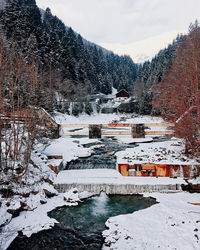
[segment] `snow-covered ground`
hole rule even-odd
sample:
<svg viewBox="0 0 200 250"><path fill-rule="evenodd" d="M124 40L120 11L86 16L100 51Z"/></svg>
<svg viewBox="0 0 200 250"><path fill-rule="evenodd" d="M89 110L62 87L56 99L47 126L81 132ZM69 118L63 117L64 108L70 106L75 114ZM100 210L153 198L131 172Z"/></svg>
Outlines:
<svg viewBox="0 0 200 250"><path fill-rule="evenodd" d="M2 250L6 249L17 236L19 232L21 232L28 237L37 232L51 228L57 221L47 216L47 213L57 207L77 205L79 200L93 195L85 192L79 193L75 190L71 190L70 192L58 194L57 190L54 187L54 182L56 175L47 165L47 157L42 152L45 146L37 143L34 151L31 156L31 164L30 164L26 174L22 177L20 182L14 182L7 184L1 185L1 191L5 190L4 194L0 194L0 249Z"/></svg>
<svg viewBox="0 0 200 250"><path fill-rule="evenodd" d="M104 145L99 139L79 138L75 138L64 136L58 139L50 140L46 147L38 143L35 147L36 151L32 153L32 163L27 174L22 181L28 185L22 185L12 184L11 189L15 192L14 196L7 198L0 196L0 223L1 227L0 238L0 249L6 249L12 241L18 235L18 231L22 231L25 235L29 236L33 233L52 227L57 221L48 217L47 212L59 206L70 205L77 205L80 198L85 198L92 194L84 193L80 194L72 191L66 194L58 194L52 184L69 183L98 183L147 184L181 184L185 181L180 178L175 179L169 178L123 177L115 170L73 170L60 172L57 177L46 165L53 163L53 160L48 160L46 156L58 155L62 155L64 163L68 162L79 157L88 157L93 153L94 147L100 147ZM182 193L180 194L152 194L160 203L149 208L129 215L119 216L108 220L107 225L110 229L103 234L106 236L106 245L112 243L110 247L103 246L106 249L158 249L198 249L199 227L199 206L194 206L186 202L199 202L199 195L193 194ZM165 142L151 142L152 138L148 136L144 139L134 139L129 136L115 136L120 141L127 144L136 142L140 146L116 153L118 163L125 162L131 163L138 162L152 162L167 163L195 164L199 163L197 159L188 159L182 153L184 142L176 139ZM117 122L136 123L150 123L165 122L160 118L145 116L139 117L127 115L120 116L116 114L98 114L90 116L84 115L77 117L59 114L56 114L56 121L61 124L96 124ZM13 218L11 212L22 208L23 203L23 210L17 217ZM98 142L98 145L93 146L86 148L82 145ZM64 132L78 128L76 127L64 128ZM46 192L56 196L48 199ZM23 197L22 194L29 194L29 197ZM85 132L88 129L80 127ZM188 229L188 237L186 233Z"/></svg>
<svg viewBox="0 0 200 250"><path fill-rule="evenodd" d="M116 154L118 163L124 163L135 164L140 163L138 164L145 163L167 164L188 165L200 165L200 159L196 158L189 158L185 155L184 154L184 140L176 138L173 138L172 140L161 142L144 143L139 145L138 147L133 148L129 148L124 151L118 152Z"/></svg>
<svg viewBox="0 0 200 250"><path fill-rule="evenodd" d="M126 144L133 143L137 143L138 146L133 148L127 148L126 150L115 153L117 159L117 163L126 163L130 164L141 163L173 164L188 165L199 165L200 159L190 159L183 154L184 148L184 141L180 139L174 138L168 141L158 142L152 142L152 137L148 136L145 138L141 138L137 139L130 136L115 136L118 141ZM123 177L115 170L92 170L64 171L60 172L56 180L56 184L71 183L110 183L117 184L115 183L124 184L146 184L152 183L159 184L169 183L173 184L176 182L180 184L184 182L183 180L179 181L171 178L149 178ZM87 137L75 139L69 136L62 136L62 137L53 141L50 146L45 149L43 153L47 155L62 155L64 164L79 157L88 157L93 153L94 145L88 148L84 148L83 145L90 143L99 142L97 147L104 146L100 140L96 139L90 139ZM165 122L160 118L156 117L144 116L134 117L136 116L127 115L119 116L115 114L101 114L89 116L83 115L76 117L69 116L67 115L57 114L56 119L61 123L76 124L109 123L122 120L127 123L152 123ZM65 130L69 131L74 128L65 128Z"/></svg>
<svg viewBox="0 0 200 250"><path fill-rule="evenodd" d="M0 249L6 249L9 245L17 236L19 231L23 231L23 233L27 235L35 232L49 227L49 225L53 225L51 221L47 222L47 217L43 213L38 210L42 203L47 203L48 198L44 192L47 192L52 195L59 194L50 183L53 183L55 175L55 173L50 170L44 162L46 160L40 158L41 154L33 152L31 156L31 160L34 165L30 164L26 174L22 177L20 182L11 182L8 184L1 185L1 190L7 190L7 193L0 195L0 224L1 228L0 235ZM19 216L13 218L14 213L16 216L19 212ZM12 195L8 195L10 191Z"/></svg>
<svg viewBox="0 0 200 250"><path fill-rule="evenodd" d="M168 141L160 142L153 142L153 137L148 135L143 138L132 138L131 135L120 135L114 137L121 143L127 144L136 143L140 146L133 148L128 148L124 151L116 153L118 163L146 163L169 164L192 165L196 165L200 164L200 159L190 159L183 154L184 148L184 141L180 139L174 138ZM128 115L106 114L98 114L89 116L87 115L81 115L77 117L57 113L55 117L56 121L61 124L80 124L80 127L65 127L61 129L63 133L72 131L77 129L80 132L84 132L88 131L88 127L81 127L81 124L95 124L119 122L122 123L159 123L166 122L161 118L157 117ZM93 152L93 148L84 148L83 145L85 144L97 142L101 145L101 141L97 139L90 139L87 137L75 139L69 136L63 136L58 139L52 141L51 145L42 152L47 155L62 155L64 164L79 157L89 157ZM166 130L166 127L152 127L148 130ZM48 164L52 164L54 163L51 159ZM130 129L125 127L125 130Z"/></svg>
<svg viewBox="0 0 200 250"><path fill-rule="evenodd" d="M200 220L199 219L200 207L187 203L200 203L199 194L191 194L182 192L175 194L160 194L154 193L144 195L156 198L159 203L149 208L134 213L129 215L123 215L111 218L107 221L106 225L109 229L104 232L105 242L103 249L128 249L147 250L164 249L191 250L200 248L199 241ZM123 143L138 143L138 147L128 149L116 153L118 163L127 163L132 164L146 162L150 163L192 165L199 165L199 159L193 159L187 158L184 154L184 141L173 137L171 140L162 142L151 142L152 138L148 135L145 139L134 139L129 136L116 136L117 140ZM139 185L145 184L150 185L155 184L167 184L184 183L183 178L171 179L173 178L131 177L123 177L115 170L71 170L61 172L56 179L56 183L102 183L135 184ZM89 117L85 116L80 118L65 118L59 115L57 119L60 123L87 124L96 124L116 122L137 123L151 123L164 122L162 119L145 116L141 117L127 117L120 121L121 117L114 115L102 115L97 117L93 116ZM165 128L160 127L155 130L164 130ZM194 183L200 183L198 178Z"/></svg>
<svg viewBox="0 0 200 250"><path fill-rule="evenodd" d="M183 193L171 194L164 194L156 193L144 196L150 196L156 198L159 204L154 205L149 208L135 212L132 214L122 215L115 217L109 218L105 225L109 228L102 233L105 239L105 243L102 250L114 249L133 250L133 249L142 250L157 250L155 249L164 250L168 249L171 250L195 250L200 249L200 206L191 204L192 203L200 203L200 194L192 194L181 192Z"/></svg>
<svg viewBox="0 0 200 250"><path fill-rule="evenodd" d="M163 185L186 184L183 178L176 178L176 179L165 177L161 177L157 178L153 177L142 177L122 176L117 170L107 169L87 169L85 170L65 170L60 172L55 180L56 185L57 184L66 184L79 183L84 184L82 183L93 184L113 184L120 185L124 184L125 185L129 184L140 185Z"/></svg>
<svg viewBox="0 0 200 250"><path fill-rule="evenodd" d="M142 123L153 123L164 122L163 118L158 117L146 116L142 116L126 114L120 114L122 115L114 114L101 114L103 113L89 115L83 114L77 117L64 114L60 113L56 112L58 113L55 113L55 119L58 124L104 124L121 121L123 119L127 123L135 123L133 124Z"/></svg>
<svg viewBox="0 0 200 250"><path fill-rule="evenodd" d="M78 158L79 157L87 157L91 155L92 151L92 149L88 148L84 148L83 145L89 143L97 142L99 140L94 139L84 138L80 138L76 139L69 137L60 137L60 138L53 140L52 141L52 142L43 152L45 155L50 156L54 155L53 156L57 155L62 156L65 163ZM49 164L53 163L51 162L53 161L49 161Z"/></svg>
<svg viewBox="0 0 200 250"><path fill-rule="evenodd" d="M195 185L198 184L200 184L200 176L196 178L189 181L191 183Z"/></svg>

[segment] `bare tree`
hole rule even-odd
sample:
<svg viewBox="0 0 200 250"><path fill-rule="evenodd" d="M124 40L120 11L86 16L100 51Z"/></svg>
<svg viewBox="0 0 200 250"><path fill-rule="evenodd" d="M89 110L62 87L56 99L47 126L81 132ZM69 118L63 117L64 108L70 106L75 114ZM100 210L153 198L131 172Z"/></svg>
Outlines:
<svg viewBox="0 0 200 250"><path fill-rule="evenodd" d="M0 116L0 170L2 180L6 180L17 179L26 173L30 160L31 149L32 149L36 133L36 117L34 111L29 107L29 103L33 104L35 89L36 89L37 79L33 65L28 65L19 54L17 50L9 48L9 46L4 38L0 37Z"/></svg>
<svg viewBox="0 0 200 250"><path fill-rule="evenodd" d="M199 149L197 143L196 143L198 135L200 132L200 104L199 100L200 96L200 88L199 84L200 70L200 65L199 61L200 57L200 28L197 27L191 31L188 36L180 45L177 50L176 56L173 62L172 66L166 73L161 83L157 84L154 88L153 106L160 109L162 113L163 117L175 122L176 126L176 131L177 135L186 139L186 152L195 152L195 151L199 153Z"/></svg>

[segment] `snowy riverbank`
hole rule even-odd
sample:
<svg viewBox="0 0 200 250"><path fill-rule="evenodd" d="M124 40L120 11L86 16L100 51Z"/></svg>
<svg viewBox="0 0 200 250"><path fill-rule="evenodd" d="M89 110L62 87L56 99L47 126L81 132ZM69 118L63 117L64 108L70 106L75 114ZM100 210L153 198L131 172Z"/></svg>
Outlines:
<svg viewBox="0 0 200 250"><path fill-rule="evenodd" d="M26 176L23 177L20 184L5 185L6 193L9 187L10 194L0 195L0 222L1 227L0 238L0 249L6 249L13 240L17 237L20 231L27 236L52 227L58 222L54 219L48 217L47 213L57 207L77 205L80 199L89 197L92 193L83 192L84 187L79 192L71 190L66 193L58 193L55 189L55 185L69 184L70 185L99 185L99 191L101 191L102 185L107 186L111 185L124 186L132 185L143 186L141 185L151 186L168 185L179 186L186 183L182 178L129 177L123 177L117 170L107 169L69 170L59 172L58 176L47 166L56 160L48 159L48 156L57 155L62 157L63 164L79 158L83 159L90 156L95 153L95 149L105 147L104 142L99 139L89 139L88 137L76 138L63 136L58 139L51 140L47 139L46 147L42 142L37 144L31 158L31 163ZM111 249L105 245L109 245L115 249L134 249L134 244L138 250L145 249L155 249L159 246L166 246L163 250L167 248L165 237L169 228L169 249L173 249L174 246L181 250L180 245L176 245L172 236L173 232L179 236L181 231L185 232L190 229L189 243L184 246L194 247L186 249L196 249L199 233L199 227L193 228L199 212L198 207L187 203L188 202L199 202L197 194L192 195L181 192L180 194L161 194L151 193L150 196L155 197L160 203L150 208L129 215L119 216L108 220L107 225L110 229L104 232L106 239L104 249ZM117 152L107 152L110 154L117 157L117 163L154 162L180 164L190 164L195 165L199 163L197 159L189 159L183 154L184 142L175 138L173 140L161 142L152 142L152 138L148 136L144 139L135 139L130 136L115 136L114 141L125 144L125 149L131 143L138 143L132 148ZM93 124L114 122L141 123L162 122L162 119L148 116L138 117L111 115L100 115L73 117L58 114L56 118L61 123L95 123ZM151 237L154 224L156 228L155 233L160 237L153 236L155 239ZM70 127L64 129L68 131L78 128ZM192 228L194 231L194 240L191 232ZM125 188L130 191L133 186ZM158 230L165 232L162 236ZM146 236L144 238L142 230L144 230ZM152 248L145 248L147 243L150 247ZM148 228L151 233L145 232ZM175 213L176 209L180 213ZM175 226L179 222L180 226ZM136 232L135 237L132 232ZM83 130L88 129L79 127Z"/></svg>
<svg viewBox="0 0 200 250"><path fill-rule="evenodd" d="M55 196L49 199L46 198L45 195L41 196L41 193L37 196L34 195L31 197L32 207L29 211L22 211L19 216L16 217L11 220L10 215L7 210L6 204L1 207L1 219L4 219L4 225L1 229L0 236L0 249L5 250L18 235L20 231L24 235L28 237L35 233L52 228L58 221L48 216L47 213L58 207L67 206L75 206L83 199L90 197L92 194L85 192L78 193L76 189L73 189L66 193L62 193Z"/></svg>
<svg viewBox="0 0 200 250"><path fill-rule="evenodd" d="M117 250L121 249L126 250L131 250L135 249L140 250L157 250L155 249L164 250L168 249L171 250L196 250L200 248L200 206L189 204L192 203L200 203L199 194L191 194L182 192L177 194L163 194L157 193L144 195L156 198L159 203L149 208L135 212L132 214L122 215L110 218L106 223L108 230L103 231L103 236L105 239L105 243L102 250L114 249Z"/></svg>

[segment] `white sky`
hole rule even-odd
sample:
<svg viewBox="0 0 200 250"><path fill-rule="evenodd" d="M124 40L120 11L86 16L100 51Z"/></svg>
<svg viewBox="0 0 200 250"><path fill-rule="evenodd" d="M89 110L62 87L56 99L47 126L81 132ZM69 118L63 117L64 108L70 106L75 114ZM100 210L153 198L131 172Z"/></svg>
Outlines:
<svg viewBox="0 0 200 250"><path fill-rule="evenodd" d="M79 33L85 38L90 41L100 45L119 54L128 54L132 57L134 61L142 61L146 58L152 57L161 49L167 46L177 36L175 34L187 32L190 23L195 21L195 19L200 20L200 0L36 0L37 5L44 9L49 6L53 14L57 15L67 26L71 26L75 31Z"/></svg>

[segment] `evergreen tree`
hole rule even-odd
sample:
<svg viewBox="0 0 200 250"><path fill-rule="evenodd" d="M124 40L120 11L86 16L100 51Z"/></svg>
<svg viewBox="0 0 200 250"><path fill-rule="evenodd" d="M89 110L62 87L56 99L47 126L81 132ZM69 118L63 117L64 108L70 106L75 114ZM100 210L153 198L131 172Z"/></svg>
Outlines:
<svg viewBox="0 0 200 250"><path fill-rule="evenodd" d="M151 113L152 101L152 87L156 84L162 81L164 73L171 67L174 56L175 56L176 50L179 45L179 44L183 42L185 38L186 37L182 35L178 35L176 39L166 49L162 50L153 58L151 62L147 61L143 63L144 64L138 66L138 72L137 77L135 83L135 85L138 89L138 84L142 85L139 91L139 96L136 90L136 94L139 103L140 109L140 113L143 114L147 114L147 112ZM142 91L140 90L143 89Z"/></svg>
<svg viewBox="0 0 200 250"><path fill-rule="evenodd" d="M36 37L40 35L39 32L41 25L41 17L40 12L37 6L36 5L35 0L7 0L6 8L2 11L1 16L1 21L3 25L3 27L8 37L14 39L18 41L22 41L23 43L23 40L28 38L31 34L31 33L35 34Z"/></svg>
<svg viewBox="0 0 200 250"><path fill-rule="evenodd" d="M113 87L117 88L121 85L124 88L130 90L136 77L136 64L127 56L120 57L96 45L86 41L78 34L74 32L72 28L67 28L61 20L52 14L50 9L48 8L41 14L34 0L8 0L6 7L1 13L0 21L8 39L12 40L12 44L17 43L20 51L30 64L32 59L36 62L39 73L42 73L45 79L43 88L50 88L52 93L54 88L57 92L59 88L56 84L52 77L53 72L57 71L59 75L59 79L63 84L63 88L71 88L71 96L77 96L78 90L77 86L81 86L87 89L88 93L96 93L101 92L107 94L111 93Z"/></svg>

